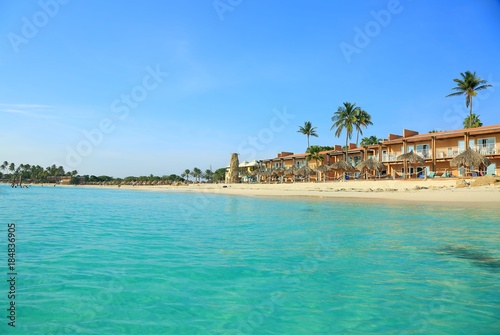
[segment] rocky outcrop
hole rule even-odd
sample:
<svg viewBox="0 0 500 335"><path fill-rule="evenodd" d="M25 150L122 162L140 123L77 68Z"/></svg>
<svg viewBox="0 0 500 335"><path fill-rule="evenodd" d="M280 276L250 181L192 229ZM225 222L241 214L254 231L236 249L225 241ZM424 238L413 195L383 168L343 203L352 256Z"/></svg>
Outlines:
<svg viewBox="0 0 500 335"><path fill-rule="evenodd" d="M233 153L231 156L230 164L229 177L229 183L238 183L239 181L239 162L238 155L237 153Z"/></svg>

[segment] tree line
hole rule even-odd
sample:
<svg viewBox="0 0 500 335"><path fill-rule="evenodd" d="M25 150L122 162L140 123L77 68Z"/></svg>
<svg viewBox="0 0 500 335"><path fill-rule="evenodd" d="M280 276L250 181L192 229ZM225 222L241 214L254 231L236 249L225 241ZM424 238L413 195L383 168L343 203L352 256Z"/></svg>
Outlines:
<svg viewBox="0 0 500 335"><path fill-rule="evenodd" d="M192 182L217 182L224 181L225 175L225 168L218 169L214 172L207 170L203 173L200 169L195 167L192 171L187 168L181 176L174 174L159 176L151 174L147 176L130 176L123 178L115 178L111 176L103 175L98 176L92 175L79 175L77 170L67 171L61 166L52 165L45 168L39 165L22 164L16 165L15 163L4 161L0 166L0 181L11 183L12 187L16 186L22 187L23 183L59 183L63 177L70 177L69 183L74 185L83 184L113 184L117 185L121 184L142 185L142 184L153 185L159 184L168 185L175 183L186 183L190 182L189 178L193 177Z"/></svg>

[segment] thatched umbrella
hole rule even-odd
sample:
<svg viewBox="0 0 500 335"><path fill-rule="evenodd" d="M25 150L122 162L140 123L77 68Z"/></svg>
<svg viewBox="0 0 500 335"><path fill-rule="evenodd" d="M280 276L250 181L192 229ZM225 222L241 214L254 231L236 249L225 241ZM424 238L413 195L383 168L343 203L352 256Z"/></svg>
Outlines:
<svg viewBox="0 0 500 335"><path fill-rule="evenodd" d="M413 150L410 151L410 152L397 156L396 160L402 160L403 162L414 163L424 163L425 161L425 159L413 152ZM406 179L406 175L405 173L405 177ZM411 167L411 165L408 166Z"/></svg>
<svg viewBox="0 0 500 335"><path fill-rule="evenodd" d="M231 156L230 164L229 177L229 183L237 183L239 179L239 162L238 155L237 153L233 153Z"/></svg>
<svg viewBox="0 0 500 335"><path fill-rule="evenodd" d="M290 168L286 168L285 172L284 170L284 175L286 176L293 175L295 174L296 168L293 166L288 167Z"/></svg>
<svg viewBox="0 0 500 335"><path fill-rule="evenodd" d="M351 171L355 171L356 170L352 165L347 162L342 160L343 161L338 161L332 164L331 165L331 170L337 171L341 171L343 173L344 181L346 178L345 172Z"/></svg>
<svg viewBox="0 0 500 335"><path fill-rule="evenodd" d="M280 177L281 180L281 177L285 174L286 170L287 169L283 167L280 167L276 168L276 169L272 171L272 175L278 177Z"/></svg>
<svg viewBox="0 0 500 335"><path fill-rule="evenodd" d="M272 176L272 172L270 170L266 169L262 170L260 170L259 175L260 175L264 177L268 178L268 182L270 182L270 177Z"/></svg>
<svg viewBox="0 0 500 335"><path fill-rule="evenodd" d="M305 165L296 170L295 173L297 175L301 175L305 176L306 175L310 175L315 173L315 171L308 166L306 165Z"/></svg>
<svg viewBox="0 0 500 335"><path fill-rule="evenodd" d="M490 160L484 156L477 152L469 148L455 157L450 161L450 166L464 166L468 168L473 167L477 167L479 170L482 166L485 168L491 164Z"/></svg>
<svg viewBox="0 0 500 335"><path fill-rule="evenodd" d="M276 176L281 176L285 174L286 169L283 167L278 167L278 168L272 171L272 174Z"/></svg>
<svg viewBox="0 0 500 335"><path fill-rule="evenodd" d="M370 158L367 159L357 164L355 168L361 171L366 168L368 170L377 171L381 171L385 169L385 165L376 159Z"/></svg>
<svg viewBox="0 0 500 335"><path fill-rule="evenodd" d="M305 165L301 167L294 172L295 175L304 176L309 176L316 173L316 172L307 165Z"/></svg>
<svg viewBox="0 0 500 335"><path fill-rule="evenodd" d="M324 181L326 182L326 172L330 171L330 165L324 164L321 165L315 168L315 170L322 173L324 177Z"/></svg>
<svg viewBox="0 0 500 335"><path fill-rule="evenodd" d="M284 174L284 176L291 176L295 177L295 173L297 169L294 165L291 166L285 169ZM293 182L295 182L295 178L292 178Z"/></svg>

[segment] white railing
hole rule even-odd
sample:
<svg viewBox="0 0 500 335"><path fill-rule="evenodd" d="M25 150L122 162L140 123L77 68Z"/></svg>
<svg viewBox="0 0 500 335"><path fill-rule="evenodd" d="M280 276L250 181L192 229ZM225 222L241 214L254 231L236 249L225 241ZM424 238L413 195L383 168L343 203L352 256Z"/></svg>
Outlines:
<svg viewBox="0 0 500 335"><path fill-rule="evenodd" d="M456 146L451 147L441 147L436 149L437 158L452 158L456 156L465 151L465 148ZM485 145L487 146L480 145L476 145L470 148L483 155L491 155L500 154L500 144L493 144L491 145Z"/></svg>
<svg viewBox="0 0 500 335"><path fill-rule="evenodd" d="M453 146L455 147L441 147L437 148L436 153L438 159L441 158L451 158L456 156L464 151L465 149L461 147L460 148L457 146Z"/></svg>
<svg viewBox="0 0 500 335"><path fill-rule="evenodd" d="M480 144L478 145L476 145L474 149L478 152L484 155L489 155L500 154L500 145L496 144L488 144L484 145Z"/></svg>
<svg viewBox="0 0 500 335"><path fill-rule="evenodd" d="M385 162L396 161L398 156L402 153L399 152L390 152L392 153L382 154L382 162Z"/></svg>

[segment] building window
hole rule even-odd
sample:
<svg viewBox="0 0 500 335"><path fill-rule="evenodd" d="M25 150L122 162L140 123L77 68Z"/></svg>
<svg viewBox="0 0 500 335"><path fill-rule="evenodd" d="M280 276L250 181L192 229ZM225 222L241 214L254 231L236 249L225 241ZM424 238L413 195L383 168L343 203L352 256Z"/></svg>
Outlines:
<svg viewBox="0 0 500 335"><path fill-rule="evenodd" d="M493 137L491 138L486 138L478 139L477 142L477 146L476 150L482 154L493 154L495 151L495 138Z"/></svg>
<svg viewBox="0 0 500 335"><path fill-rule="evenodd" d="M463 140L459 140L458 143L458 153L461 153L465 151L465 141ZM469 141L469 148L474 149L475 147L475 141L476 140L472 139L470 140Z"/></svg>
<svg viewBox="0 0 500 335"><path fill-rule="evenodd" d="M418 144L420 145L416 145L416 153L423 157L424 158L430 158L429 145L427 144Z"/></svg>

